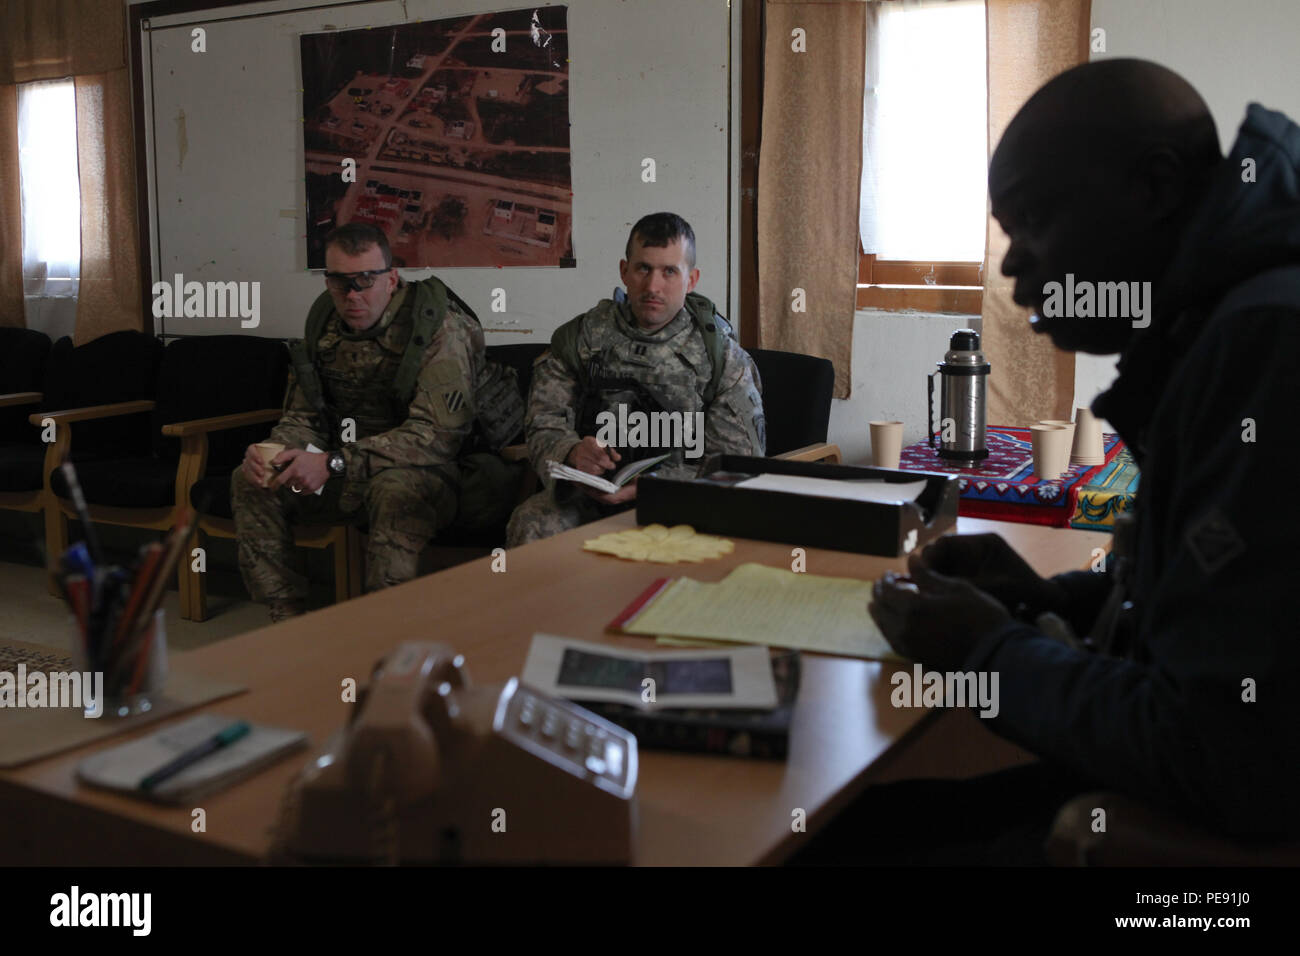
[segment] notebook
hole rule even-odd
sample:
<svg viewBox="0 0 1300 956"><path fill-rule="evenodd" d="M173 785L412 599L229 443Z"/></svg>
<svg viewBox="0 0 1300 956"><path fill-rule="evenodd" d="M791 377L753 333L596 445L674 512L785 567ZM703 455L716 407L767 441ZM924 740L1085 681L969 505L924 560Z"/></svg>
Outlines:
<svg viewBox="0 0 1300 956"><path fill-rule="evenodd" d="M191 748L214 736L235 721L230 717L214 714L201 714L148 736L88 757L77 766L77 777L85 783L165 803L176 804L219 790L254 774L286 754L305 745L308 735L302 731L254 725L246 736L192 764L147 793L138 786L143 779Z"/></svg>

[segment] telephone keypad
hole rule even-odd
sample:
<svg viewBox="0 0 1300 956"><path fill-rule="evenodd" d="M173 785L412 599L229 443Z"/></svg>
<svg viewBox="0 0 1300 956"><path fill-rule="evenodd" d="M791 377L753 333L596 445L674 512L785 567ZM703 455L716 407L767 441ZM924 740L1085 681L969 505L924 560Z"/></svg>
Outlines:
<svg viewBox="0 0 1300 956"><path fill-rule="evenodd" d="M579 773L583 771L605 779L618 786L627 786L625 775L630 768L626 764L627 748L634 745L634 739L627 741L579 713L576 706L543 698L520 686L509 709L513 712L513 720L507 719L507 725L513 733L567 760Z"/></svg>

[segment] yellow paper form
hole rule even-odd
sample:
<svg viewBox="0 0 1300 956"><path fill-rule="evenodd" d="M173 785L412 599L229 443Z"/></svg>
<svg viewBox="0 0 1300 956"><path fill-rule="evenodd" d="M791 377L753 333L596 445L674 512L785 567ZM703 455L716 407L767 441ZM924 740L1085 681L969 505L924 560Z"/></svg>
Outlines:
<svg viewBox="0 0 1300 956"><path fill-rule="evenodd" d="M722 582L706 583L687 578L677 579L635 619L623 627L628 633L758 644L872 659L899 660L868 613L872 582L853 579L825 577L748 563L735 568Z"/></svg>

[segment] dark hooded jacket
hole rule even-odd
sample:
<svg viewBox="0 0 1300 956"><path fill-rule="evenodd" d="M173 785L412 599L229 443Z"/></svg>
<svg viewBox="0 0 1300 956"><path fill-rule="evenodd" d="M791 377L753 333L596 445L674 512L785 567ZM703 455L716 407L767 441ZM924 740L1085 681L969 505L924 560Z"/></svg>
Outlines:
<svg viewBox="0 0 1300 956"><path fill-rule="evenodd" d="M1300 628L1291 599L1297 594L1296 557L1300 539L1297 505L1297 365L1300 361L1300 128L1283 115L1252 104L1232 149L1187 228L1161 284L1150 328L1136 333L1119 362L1120 377L1092 408L1115 427L1142 466L1128 597L1132 600L1130 641L1122 656L1077 650L1017 621L979 640L964 666L1000 672L1001 701L994 729L1094 785L1121 791L1228 835L1277 839L1300 835ZM1058 577L1072 600L1066 616L1086 632L1111 586L1109 575L1077 572Z"/></svg>

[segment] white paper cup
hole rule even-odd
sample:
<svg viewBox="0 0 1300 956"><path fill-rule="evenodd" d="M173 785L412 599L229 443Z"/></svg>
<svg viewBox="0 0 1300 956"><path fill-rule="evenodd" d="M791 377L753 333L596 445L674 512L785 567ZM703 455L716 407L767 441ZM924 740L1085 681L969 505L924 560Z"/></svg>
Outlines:
<svg viewBox="0 0 1300 956"><path fill-rule="evenodd" d="M900 466L903 432L903 421L870 421L869 424L874 467L896 469Z"/></svg>
<svg viewBox="0 0 1300 956"><path fill-rule="evenodd" d="M271 462L287 447L283 444L272 442L262 442L254 445L265 466L265 470L262 487L268 487L275 473Z"/></svg>
<svg viewBox="0 0 1300 956"><path fill-rule="evenodd" d="M1092 414L1089 408L1082 407L1077 409L1071 456L1071 463L1094 466L1104 463L1104 445L1100 421Z"/></svg>
<svg viewBox="0 0 1300 956"><path fill-rule="evenodd" d="M1070 430L1060 425L1035 424L1030 427L1035 475L1038 480L1056 480L1069 468L1070 448Z"/></svg>

